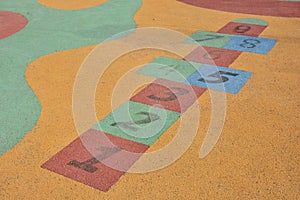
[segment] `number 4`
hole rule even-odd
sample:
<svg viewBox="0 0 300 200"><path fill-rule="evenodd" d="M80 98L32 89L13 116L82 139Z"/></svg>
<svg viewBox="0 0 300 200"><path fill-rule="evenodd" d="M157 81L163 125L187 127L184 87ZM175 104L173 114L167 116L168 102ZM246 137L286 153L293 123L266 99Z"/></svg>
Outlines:
<svg viewBox="0 0 300 200"><path fill-rule="evenodd" d="M219 71L217 72L216 72L207 76L208 78L207 78L201 78L197 80L202 82L209 83L223 83L229 80L229 78L225 76L220 76L222 75L235 76L233 77L240 75L236 73L234 73L223 71ZM211 78L213 79L208 79Z"/></svg>

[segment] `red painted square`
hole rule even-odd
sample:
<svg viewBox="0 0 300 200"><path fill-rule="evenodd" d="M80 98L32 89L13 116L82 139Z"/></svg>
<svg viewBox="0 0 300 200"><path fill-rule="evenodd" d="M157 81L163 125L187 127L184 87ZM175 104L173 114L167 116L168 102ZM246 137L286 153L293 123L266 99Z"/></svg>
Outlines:
<svg viewBox="0 0 300 200"><path fill-rule="evenodd" d="M214 65L218 66L227 67L235 61L241 53L240 51L231 50L227 49L210 47L206 47L202 46L204 47L199 47L193 51L188 55L184 58L184 60L206 64Z"/></svg>
<svg viewBox="0 0 300 200"><path fill-rule="evenodd" d="M206 89L185 84L158 79L152 83L129 100L132 101L159 107L169 110L182 113L186 111L198 98L202 94L203 94Z"/></svg>
<svg viewBox="0 0 300 200"><path fill-rule="evenodd" d="M229 23L218 31L218 33L222 33L238 35L253 36L259 36L264 30L267 26L258 25L252 24L239 23L235 22L231 22Z"/></svg>
<svg viewBox="0 0 300 200"><path fill-rule="evenodd" d="M108 191L110 187L114 185L119 179L139 158L149 147L149 146L131 141L96 130L90 129L46 162L42 167L77 181L103 191Z"/></svg>

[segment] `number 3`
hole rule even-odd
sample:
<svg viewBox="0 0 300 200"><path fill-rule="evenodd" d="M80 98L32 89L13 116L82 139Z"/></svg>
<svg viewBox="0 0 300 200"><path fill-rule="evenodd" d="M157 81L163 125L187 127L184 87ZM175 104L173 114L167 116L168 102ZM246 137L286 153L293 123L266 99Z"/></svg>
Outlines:
<svg viewBox="0 0 300 200"><path fill-rule="evenodd" d="M168 95L170 96L163 98L165 97L158 97L155 95L151 95L147 96L148 98L159 101L172 101L177 99L177 96L181 96L186 94L190 92L189 91L185 89L176 87L171 87L171 89L176 90L178 91L174 93L172 91L164 93L167 95Z"/></svg>

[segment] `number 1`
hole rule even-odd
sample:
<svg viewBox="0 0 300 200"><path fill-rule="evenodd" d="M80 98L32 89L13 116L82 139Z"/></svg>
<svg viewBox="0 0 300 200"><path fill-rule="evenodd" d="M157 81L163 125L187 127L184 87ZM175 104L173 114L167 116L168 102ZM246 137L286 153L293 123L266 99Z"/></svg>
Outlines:
<svg viewBox="0 0 300 200"><path fill-rule="evenodd" d="M90 173L92 173L98 170L98 168L94 166L92 165L94 165L118 152L122 150L122 148L118 147L100 147L102 154L99 155L83 162L80 162L76 160L74 160L68 163L68 165L78 168L79 168L86 171Z"/></svg>

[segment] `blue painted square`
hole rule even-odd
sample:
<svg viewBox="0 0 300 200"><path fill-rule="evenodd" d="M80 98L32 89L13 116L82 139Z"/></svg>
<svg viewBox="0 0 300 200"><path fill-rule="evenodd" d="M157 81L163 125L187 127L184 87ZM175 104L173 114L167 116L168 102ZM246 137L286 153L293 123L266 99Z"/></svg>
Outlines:
<svg viewBox="0 0 300 200"><path fill-rule="evenodd" d="M232 38L223 48L233 50L235 50L247 52L251 52L261 54L267 54L274 46L277 42L277 40L265 38L252 37L248 36L236 36Z"/></svg>
<svg viewBox="0 0 300 200"><path fill-rule="evenodd" d="M186 83L192 85L224 92L232 93L233 94L237 94L240 90L245 84L251 76L253 74L250 72L228 68L221 67L210 65L202 65L200 68L187 79Z"/></svg>

